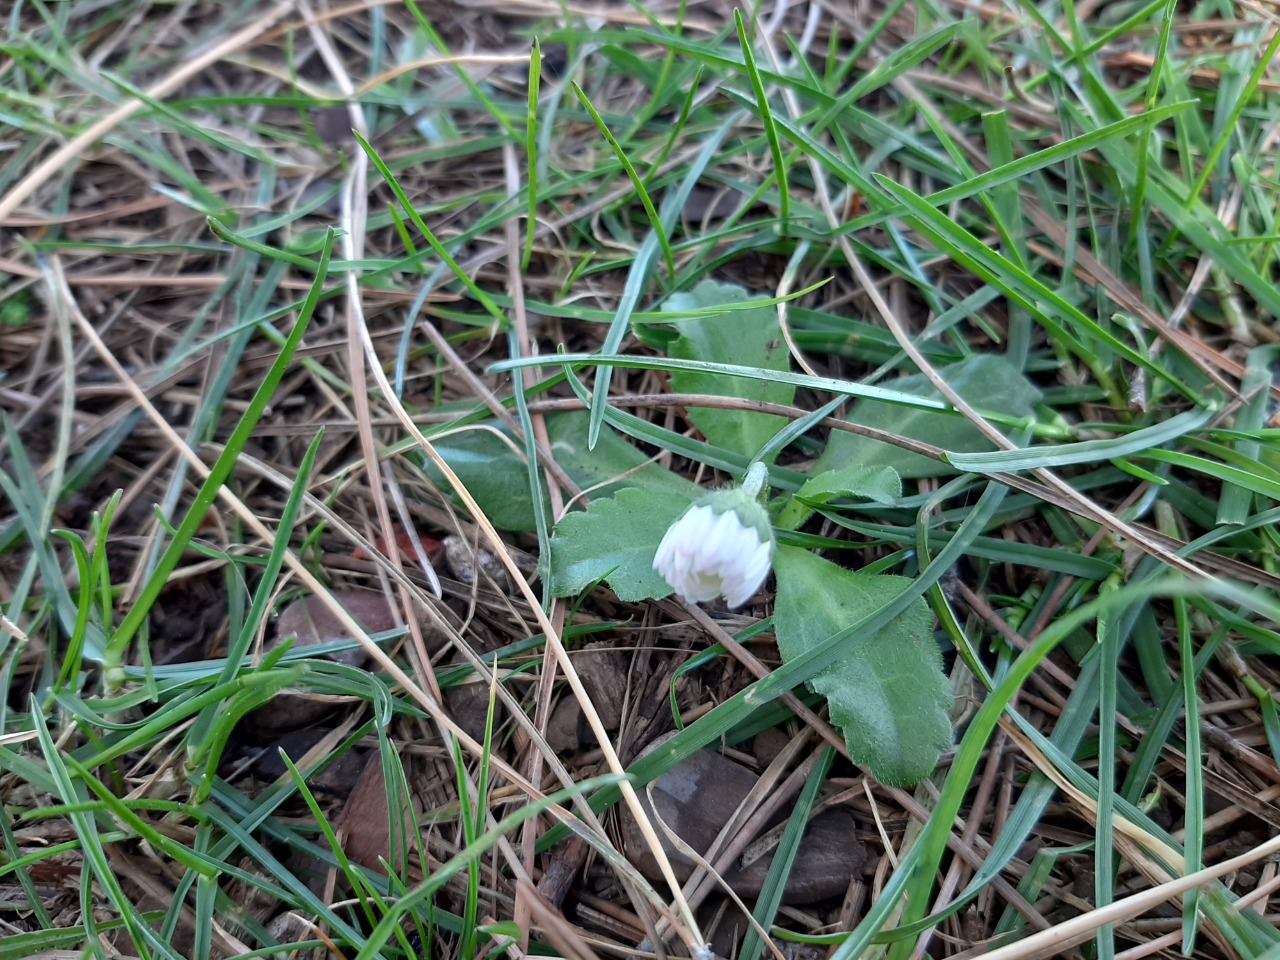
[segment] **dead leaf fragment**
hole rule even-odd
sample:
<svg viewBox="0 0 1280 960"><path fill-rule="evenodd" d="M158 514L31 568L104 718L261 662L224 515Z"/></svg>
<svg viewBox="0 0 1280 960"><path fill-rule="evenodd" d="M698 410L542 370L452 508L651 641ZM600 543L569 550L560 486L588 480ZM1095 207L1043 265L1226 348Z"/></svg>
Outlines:
<svg viewBox="0 0 1280 960"><path fill-rule="evenodd" d="M369 759L344 807L339 822L344 843L343 849L351 861L379 873L386 874L383 862L395 863L404 855L404 849L392 850L391 816L389 795L381 756L375 752ZM413 822L402 809L399 813L400 825Z"/></svg>

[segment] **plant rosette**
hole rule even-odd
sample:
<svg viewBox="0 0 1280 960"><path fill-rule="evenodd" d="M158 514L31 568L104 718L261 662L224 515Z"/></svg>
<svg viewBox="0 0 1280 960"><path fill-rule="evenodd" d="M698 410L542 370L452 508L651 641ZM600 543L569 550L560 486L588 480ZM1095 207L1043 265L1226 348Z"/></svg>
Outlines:
<svg viewBox="0 0 1280 960"><path fill-rule="evenodd" d="M588 444L587 413L564 422L556 453L570 474L581 467L583 487L612 478L622 478L596 491L587 507L561 517L549 542L548 581L554 597L574 597L605 583L624 604L678 595L691 604L722 598L733 609L756 597L772 570L776 587L768 618L783 664L796 665L804 683L828 700L830 721L843 733L850 757L888 785L909 786L929 777L954 738L950 713L954 700L914 551L901 551L888 566L902 566L901 576L884 567L851 569L846 543L800 532L815 514L838 522L869 504L904 510L902 476L932 476L953 471L951 464L903 458L896 447L833 432L823 453L802 472L779 469L771 484L770 465L792 438L786 421L770 414L690 406L688 413L722 470L728 462L751 463L739 486L708 493L655 463L603 425L596 446ZM789 405L796 394L777 311L741 288L708 280L665 301L674 328L652 339L672 360L671 384L675 391ZM932 382L919 375L859 398L847 418L945 447L951 454L987 450L986 438L969 436L941 406ZM965 399L1013 418L1031 417L1040 393L1015 369L997 358L980 356L946 366L945 378ZM663 447L660 428L623 417L618 429ZM497 505L510 497L511 483L493 484ZM483 464L478 472L487 477L500 474ZM813 544L827 546L826 557L814 551ZM883 520L879 509L867 520Z"/></svg>
<svg viewBox="0 0 1280 960"><path fill-rule="evenodd" d="M847 569L804 548L777 545L774 530L794 531L817 510L831 510L842 501L859 498L891 504L901 495L900 479L892 468L855 464L823 472L777 500L773 521L760 499L768 478L765 465L757 460L747 472L742 485L686 499L667 490L642 487L624 489L560 520L553 538L551 572L554 594L565 597L606 581L624 603L663 597L674 591L689 602L702 603L723 596L730 607L740 607L759 591L771 569L777 577L772 621L779 651L787 664L807 655L891 603L903 609L880 629L850 637L806 683L829 700L831 720L844 735L851 759L867 765L881 782L906 786L926 778L953 740L949 712L953 699L935 637L933 616L922 597L901 605L901 594L912 586L905 577Z"/></svg>

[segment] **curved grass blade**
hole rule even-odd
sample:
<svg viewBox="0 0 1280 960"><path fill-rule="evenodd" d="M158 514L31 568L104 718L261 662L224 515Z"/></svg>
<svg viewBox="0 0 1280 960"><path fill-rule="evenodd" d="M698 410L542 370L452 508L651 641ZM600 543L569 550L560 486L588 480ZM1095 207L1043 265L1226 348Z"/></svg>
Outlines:
<svg viewBox="0 0 1280 960"><path fill-rule="evenodd" d="M1280 483L1268 469L1263 473L1264 468L1260 463L1255 470L1232 466L1178 451L1159 449L1149 449L1142 454L1143 458L1151 459L1181 467L1216 479L1225 483L1234 484L1274 500L1280 500Z"/></svg>
<svg viewBox="0 0 1280 960"><path fill-rule="evenodd" d="M946 453L944 459L959 470L984 474L1007 473L1116 459L1163 446L1203 426L1219 414L1216 409L1205 407L1184 412L1157 424L1114 438L1058 445L1049 445L1014 450L977 453Z"/></svg>
<svg viewBox="0 0 1280 960"><path fill-rule="evenodd" d="M308 483L324 434L323 427L317 433L304 455L280 518L273 544L248 613L235 640L229 645L222 674L217 678L216 683L228 683L234 680L268 610L268 605L274 594L286 553L292 540L293 531L308 489ZM221 752L212 748L209 739L217 728L222 705L207 708L196 720L186 739L189 765L205 755L211 758L196 796L206 800Z"/></svg>
<svg viewBox="0 0 1280 960"><path fill-rule="evenodd" d="M597 365L604 367L617 366L658 370L682 370L788 383L797 386L841 395L872 399L907 407L950 414L958 417L962 416L943 401L869 385L834 378L818 377L786 371L775 371L737 365L658 357L625 355L559 354L554 356L524 358L496 362L487 368L489 372L504 372L531 366ZM978 410L989 421L1014 429L1030 429L1034 432L1039 425L1000 413ZM1058 428L1050 428L1059 435Z"/></svg>
<svg viewBox="0 0 1280 960"><path fill-rule="evenodd" d="M957 20L913 39L887 56L868 71L837 100L813 129L815 133L823 130L834 116L830 111L838 106L840 110L888 84L907 71L917 66L955 38L960 31L967 28L969 21Z"/></svg>

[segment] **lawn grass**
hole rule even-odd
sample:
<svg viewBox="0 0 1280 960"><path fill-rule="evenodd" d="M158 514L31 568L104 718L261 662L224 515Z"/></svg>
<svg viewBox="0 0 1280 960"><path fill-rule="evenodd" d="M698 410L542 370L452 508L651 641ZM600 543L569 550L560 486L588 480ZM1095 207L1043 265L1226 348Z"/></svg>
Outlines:
<svg viewBox="0 0 1280 960"><path fill-rule="evenodd" d="M0 60L0 575L0 956L170 957L627 955L642 943L695 954L723 927L687 892L641 877L618 850L617 810L630 806L653 845L663 833L639 808L643 787L693 753L783 726L810 767L799 809L841 792L870 855L842 905L781 907L787 858L772 875L740 952L749 960L800 943L838 959L1045 955L1045 945L1094 957L1275 956L1280 731L1276 386L1276 54L1280 40L1261 6L1220 2L730 5L236 4L16 2L5 23ZM551 559L559 520L665 468L669 492L731 482L758 456L783 496L829 465L893 464L904 478L900 497L829 499L778 538L899 585L795 659L779 659L770 595L732 615L618 598L616 582L560 598ZM872 778L806 685L924 600L936 622L954 700L955 743L926 781L902 788ZM342 614L364 669L271 643L275 611L298 595L359 587L392 596L400 627L373 635ZM671 355L683 322L762 309L777 317L788 370ZM602 637L633 658L622 731L607 730L580 669L582 644ZM250 737L256 710L288 688L332 703L323 738ZM775 436L755 455L709 438L703 414L775 417ZM547 743L556 701L576 697L600 747L570 755ZM539 895L572 834L593 854L567 902ZM762 302L695 305L682 298L708 279L740 286ZM456 532L492 565L470 579L439 543ZM639 758L643 717L680 729L662 750ZM379 838L377 797L397 815ZM335 779L359 753L360 781Z"/></svg>

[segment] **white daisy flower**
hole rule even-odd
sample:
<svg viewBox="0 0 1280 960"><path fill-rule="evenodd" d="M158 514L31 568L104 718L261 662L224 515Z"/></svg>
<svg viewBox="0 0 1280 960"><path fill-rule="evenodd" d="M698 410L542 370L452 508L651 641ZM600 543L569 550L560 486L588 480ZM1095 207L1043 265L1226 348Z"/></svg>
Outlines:
<svg viewBox="0 0 1280 960"><path fill-rule="evenodd" d="M730 608L739 607L758 591L769 571L774 547L773 535L766 511L757 498L767 475L763 464L753 463L741 487L709 494L692 505L667 531L656 552L653 567L685 601L699 603L723 595Z"/></svg>

